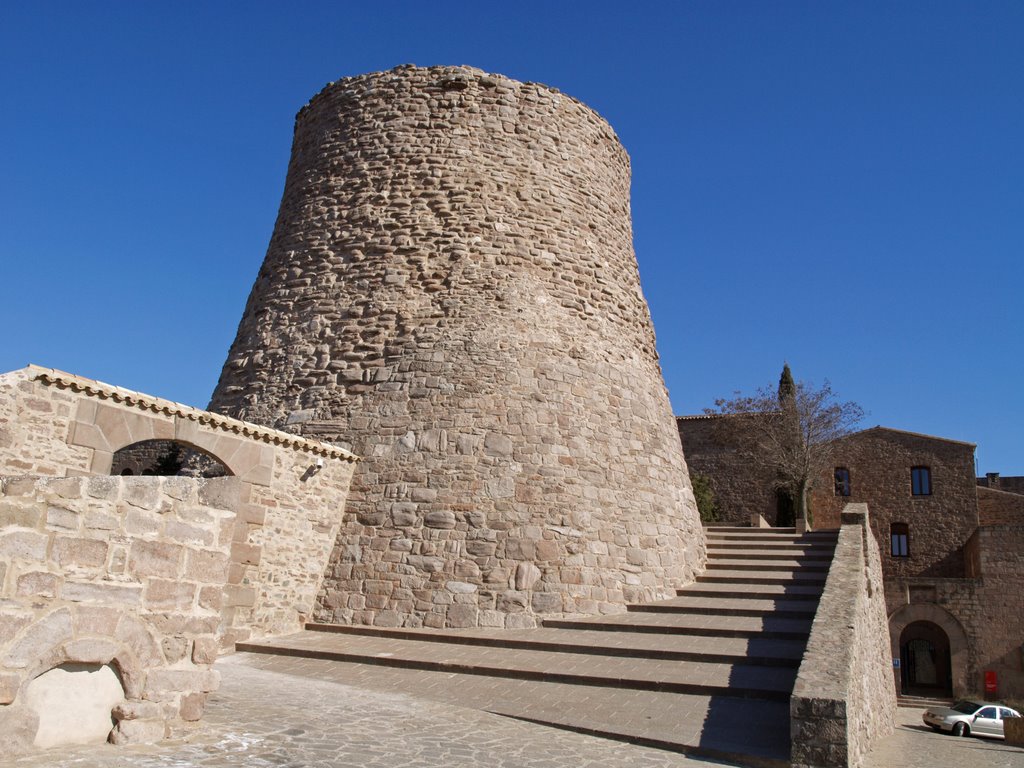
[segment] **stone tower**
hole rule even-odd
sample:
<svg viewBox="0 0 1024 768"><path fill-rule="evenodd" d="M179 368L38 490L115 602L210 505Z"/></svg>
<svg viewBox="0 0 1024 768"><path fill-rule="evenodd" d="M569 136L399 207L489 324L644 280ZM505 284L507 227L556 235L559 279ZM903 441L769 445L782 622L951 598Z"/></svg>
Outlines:
<svg viewBox="0 0 1024 768"><path fill-rule="evenodd" d="M464 67L401 68L332 82L298 113L283 200L271 242L210 405L211 410L342 444L363 457L320 594L318 620L412 626L533 626L539 615L614 612L627 602L664 597L703 567L703 537L657 356L651 318L640 288L629 211L630 160L610 126L590 108L553 89Z"/></svg>

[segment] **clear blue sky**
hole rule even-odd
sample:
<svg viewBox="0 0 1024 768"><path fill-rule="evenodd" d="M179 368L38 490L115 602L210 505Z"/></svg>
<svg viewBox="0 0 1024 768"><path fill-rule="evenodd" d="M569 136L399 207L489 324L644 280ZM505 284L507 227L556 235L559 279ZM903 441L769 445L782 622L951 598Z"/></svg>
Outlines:
<svg viewBox="0 0 1024 768"><path fill-rule="evenodd" d="M697 413L717 397L775 382L784 359L800 380L824 380L869 411L866 422L978 443L980 470L1024 475L1024 2L518 2L513 3L23 2L0 0L0 324L0 371L34 362L202 407L208 401L272 231L287 165L294 114L329 80L403 64L464 64L554 86L590 104L613 125L632 158L634 235L645 292L652 309L666 379L676 413Z"/></svg>

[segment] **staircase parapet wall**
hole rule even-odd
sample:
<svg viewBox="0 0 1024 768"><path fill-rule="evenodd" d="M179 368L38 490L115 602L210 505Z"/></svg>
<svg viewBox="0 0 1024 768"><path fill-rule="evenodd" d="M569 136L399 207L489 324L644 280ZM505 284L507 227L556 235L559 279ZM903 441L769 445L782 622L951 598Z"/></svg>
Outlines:
<svg viewBox="0 0 1024 768"><path fill-rule="evenodd" d="M896 694L889 666L889 645L880 553L869 526L867 504L847 504L842 513L842 523L835 552L791 697L791 757L793 768L857 768L877 741L893 731L896 712Z"/></svg>

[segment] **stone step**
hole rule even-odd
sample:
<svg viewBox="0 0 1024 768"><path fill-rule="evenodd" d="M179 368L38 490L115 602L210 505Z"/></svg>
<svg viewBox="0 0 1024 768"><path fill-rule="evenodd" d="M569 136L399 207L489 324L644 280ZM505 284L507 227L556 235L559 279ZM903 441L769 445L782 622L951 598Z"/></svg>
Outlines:
<svg viewBox="0 0 1024 768"><path fill-rule="evenodd" d="M238 650L416 669L625 689L668 692L692 695L748 698L788 702L797 670L789 668L692 661L684 664L670 661L577 654L542 650L497 649L461 644L305 631L269 640L239 644Z"/></svg>
<svg viewBox="0 0 1024 768"><path fill-rule="evenodd" d="M765 553L800 553L806 556L818 556L831 557L834 552L834 545L808 544L797 542L759 542L736 540L722 540L718 541L708 540L708 550L738 550L757 549Z"/></svg>
<svg viewBox="0 0 1024 768"><path fill-rule="evenodd" d="M755 599L746 598L726 599L693 595L684 589L679 597L650 604L637 604L628 606L629 612L668 613L689 613L707 615L724 615L758 617L769 615L779 618L813 618L817 608L817 600Z"/></svg>
<svg viewBox="0 0 1024 768"><path fill-rule="evenodd" d="M683 635L708 637L757 638L776 640L795 640L805 642L810 632L811 620L783 618L704 615L664 612L660 613L638 612L630 612L606 617L575 619L546 619L542 626L549 628L595 630L612 632L660 633L666 635Z"/></svg>
<svg viewBox="0 0 1024 768"><path fill-rule="evenodd" d="M250 655L251 663L258 666L264 658L276 671L401 695L408 695L476 709L597 736L759 768L783 768L789 765L789 710L788 703L717 696L712 697L587 686L397 668L294 657L276 657L272 662L263 655Z"/></svg>
<svg viewBox="0 0 1024 768"><path fill-rule="evenodd" d="M579 629L569 630L543 628L519 630L487 629L442 630L419 628L396 629L351 625L306 624L308 631L472 645L495 648L547 650L571 653L655 659L670 661L702 661L722 663L742 663L760 666L797 667L802 659L804 643L797 641L688 636L596 631Z"/></svg>
<svg viewBox="0 0 1024 768"><path fill-rule="evenodd" d="M677 590L677 595L688 595L696 597L718 598L722 600L743 599L802 599L818 601L823 589L819 585L801 586L788 585L756 584L715 583L700 582Z"/></svg>
<svg viewBox="0 0 1024 768"><path fill-rule="evenodd" d="M828 571L829 563L823 560L812 564L798 562L793 560L763 561L732 557L708 557L707 570L737 570L766 571L788 573L819 573Z"/></svg>
<svg viewBox="0 0 1024 768"><path fill-rule="evenodd" d="M739 558L756 561L786 561L804 565L830 564L833 558L833 550L803 554L796 552L780 551L776 549L748 548L725 549L718 547L708 547L707 554L709 559L728 558Z"/></svg>
<svg viewBox="0 0 1024 768"><path fill-rule="evenodd" d="M697 577L697 583L757 584L791 586L824 586L826 579L825 574L818 573L808 574L797 572L782 574L766 571L713 570Z"/></svg>
<svg viewBox="0 0 1024 768"><path fill-rule="evenodd" d="M769 539L776 538L831 539L838 538L838 530L813 531L800 533L791 528L758 528L738 526L708 526L704 528L705 537L724 536L740 536L757 537Z"/></svg>

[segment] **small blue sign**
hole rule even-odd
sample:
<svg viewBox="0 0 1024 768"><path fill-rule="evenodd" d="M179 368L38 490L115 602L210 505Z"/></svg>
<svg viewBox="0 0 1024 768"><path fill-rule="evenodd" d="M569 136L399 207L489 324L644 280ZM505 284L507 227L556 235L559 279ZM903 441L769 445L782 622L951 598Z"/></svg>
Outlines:
<svg viewBox="0 0 1024 768"><path fill-rule="evenodd" d="M898 658L894 658L893 661L893 667L897 669L901 667L901 660Z"/></svg>

